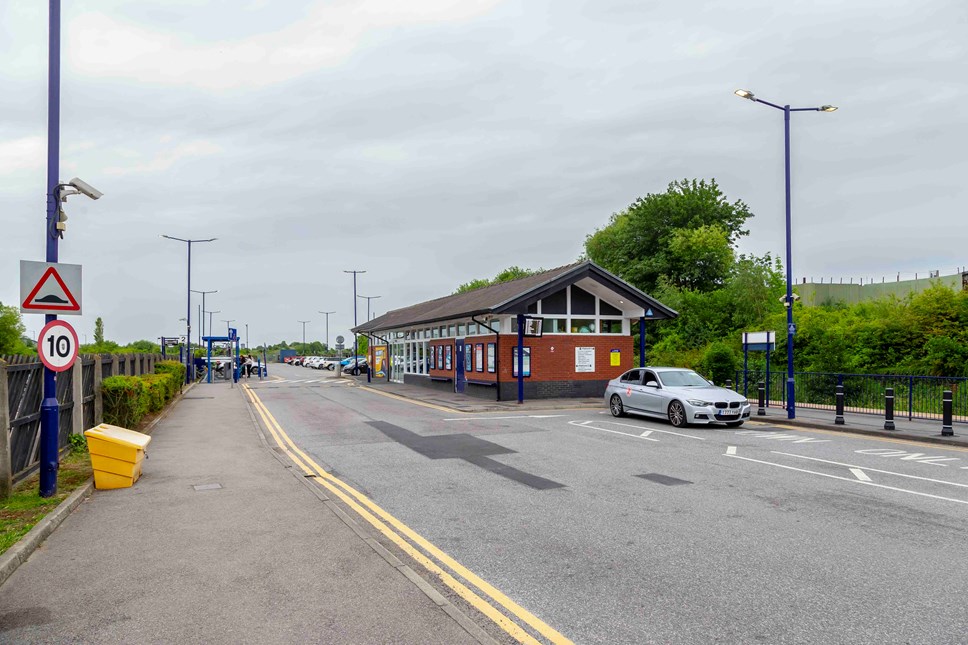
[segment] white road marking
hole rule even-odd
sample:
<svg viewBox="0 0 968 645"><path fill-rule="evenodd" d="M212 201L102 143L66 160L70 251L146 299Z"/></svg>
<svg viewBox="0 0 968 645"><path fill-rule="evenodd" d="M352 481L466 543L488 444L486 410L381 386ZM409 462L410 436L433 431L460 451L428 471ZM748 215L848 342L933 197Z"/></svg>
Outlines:
<svg viewBox="0 0 968 645"><path fill-rule="evenodd" d="M737 446L728 446L727 448L726 455L735 455L737 450Z"/></svg>
<svg viewBox="0 0 968 645"><path fill-rule="evenodd" d="M858 480L868 482L872 481L864 472L864 471L858 468L850 468L850 470L855 476Z"/></svg>
<svg viewBox="0 0 968 645"><path fill-rule="evenodd" d="M633 438L643 439L649 441L658 442L658 439L612 430L589 425L594 421L586 421L582 422L574 421L570 421L569 424L584 428L593 429L605 432L617 434Z"/></svg>
<svg viewBox="0 0 968 645"><path fill-rule="evenodd" d="M456 418L446 418L442 421L459 421L482 420L503 420L523 418L535 418L540 419L562 417L567 415L516 415L514 416L476 416Z"/></svg>
<svg viewBox="0 0 968 645"><path fill-rule="evenodd" d="M638 436L642 437L648 437L654 431L650 430L647 430L645 431Z"/></svg>
<svg viewBox="0 0 968 645"><path fill-rule="evenodd" d="M964 488L968 488L968 484L964 484L953 482L889 471L832 461L801 455L776 451L770 451L775 454L820 462L850 468L856 468L888 475L893 475L906 478L960 487Z"/></svg>
<svg viewBox="0 0 968 645"><path fill-rule="evenodd" d="M782 441L788 441L794 443L818 443L829 442L832 440L817 439L800 435L793 435L774 432L767 432L746 430L744 431L737 431L736 434L743 435L752 436L756 438L770 439Z"/></svg>
<svg viewBox="0 0 968 645"><path fill-rule="evenodd" d="M653 428L651 431L694 439L702 441L706 440L705 438L664 430ZM604 422L624 427L634 428L641 430L643 426L640 426L611 421Z"/></svg>
<svg viewBox="0 0 968 645"><path fill-rule="evenodd" d="M859 454L865 454L891 458L895 457L905 461L912 461L945 467L950 465L938 462L951 461L961 461L961 459L956 457L948 457L928 455L923 453L915 453L902 450L890 449L863 449L854 451Z"/></svg>
<svg viewBox="0 0 968 645"><path fill-rule="evenodd" d="M764 461L736 455L732 455L733 458L794 471L809 474L815 475L862 485L868 486L935 499L968 505L968 500L963 500L945 497L878 484L825 473L816 472L776 463Z"/></svg>

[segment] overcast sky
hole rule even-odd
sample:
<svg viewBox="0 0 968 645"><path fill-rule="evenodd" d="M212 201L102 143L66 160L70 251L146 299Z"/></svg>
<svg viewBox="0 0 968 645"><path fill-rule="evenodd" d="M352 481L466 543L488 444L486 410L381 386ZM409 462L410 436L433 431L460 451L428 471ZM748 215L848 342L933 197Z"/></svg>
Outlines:
<svg viewBox="0 0 968 645"><path fill-rule="evenodd" d="M330 343L353 324L352 269L363 270L357 286L375 314L449 294L462 282L493 275L509 265L550 268L571 263L582 253L584 238L637 198L682 178L715 178L730 200L743 199L754 213L741 252L784 254L783 112L732 95L744 87L767 100L796 107L840 106L834 114L807 112L792 115L793 271L797 277L893 278L968 266L968 119L968 5L959 0L822 0L808 3L609 0L253 0L64 0L62 23L61 179L79 176L105 193L99 202L73 196L68 203L69 229L60 246L60 261L83 265L83 317L71 317L79 334L91 341L95 317L104 317L107 338L121 342L185 333L187 245L158 237L220 238L192 249L192 289L220 291L206 300L219 330L227 318L249 327L251 344L301 339L301 320L309 320L307 339L325 340L324 310L330 310ZM47 2L0 1L0 302L13 305L19 300L19 259L43 260L46 171ZM42 316L25 315L27 329L39 332Z"/></svg>

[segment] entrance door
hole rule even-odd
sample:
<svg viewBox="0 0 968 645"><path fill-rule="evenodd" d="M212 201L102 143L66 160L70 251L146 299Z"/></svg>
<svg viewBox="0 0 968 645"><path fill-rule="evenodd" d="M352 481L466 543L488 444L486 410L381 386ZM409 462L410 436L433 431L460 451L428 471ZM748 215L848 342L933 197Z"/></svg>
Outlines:
<svg viewBox="0 0 968 645"><path fill-rule="evenodd" d="M464 368L464 339L455 340L455 359L454 363L455 371L455 388L456 392L461 393L465 392L466 376Z"/></svg>

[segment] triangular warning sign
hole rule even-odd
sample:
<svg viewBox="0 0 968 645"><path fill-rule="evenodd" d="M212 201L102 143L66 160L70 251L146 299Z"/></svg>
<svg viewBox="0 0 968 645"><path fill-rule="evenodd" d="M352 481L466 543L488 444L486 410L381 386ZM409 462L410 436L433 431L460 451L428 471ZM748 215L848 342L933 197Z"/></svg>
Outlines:
<svg viewBox="0 0 968 645"><path fill-rule="evenodd" d="M80 311L80 305L62 279L55 267L51 266L47 269L21 305L23 310L54 310L68 312L75 312Z"/></svg>
<svg viewBox="0 0 968 645"><path fill-rule="evenodd" d="M646 311L645 316L647 317L651 317L654 315L652 309L650 308Z"/></svg>

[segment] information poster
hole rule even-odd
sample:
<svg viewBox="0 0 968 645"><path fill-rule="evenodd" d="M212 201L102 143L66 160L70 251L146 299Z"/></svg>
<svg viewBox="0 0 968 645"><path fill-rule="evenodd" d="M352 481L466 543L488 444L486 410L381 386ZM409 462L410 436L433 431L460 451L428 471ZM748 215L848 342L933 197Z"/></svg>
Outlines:
<svg viewBox="0 0 968 645"><path fill-rule="evenodd" d="M468 344L464 348L465 356L464 360L464 364L465 372L469 372L473 371L473 349L472 345Z"/></svg>
<svg viewBox="0 0 968 645"><path fill-rule="evenodd" d="M379 377L386 377L385 368L386 345L373 346L374 360L374 376Z"/></svg>
<svg viewBox="0 0 968 645"><path fill-rule="evenodd" d="M575 347L575 372L580 373L595 372L595 347Z"/></svg>
<svg viewBox="0 0 968 645"><path fill-rule="evenodd" d="M617 349L612 349L610 352L610 366L615 367L621 366L621 351Z"/></svg>
<svg viewBox="0 0 968 645"><path fill-rule="evenodd" d="M448 370L448 371L452 370L452 354L453 346L449 345L445 347L445 364L444 369Z"/></svg>
<svg viewBox="0 0 968 645"><path fill-rule="evenodd" d="M531 374L531 364L530 347L523 347L523 376L528 378ZM518 347L514 346L512 354L513 359L512 368L512 377L518 377Z"/></svg>
<svg viewBox="0 0 968 645"><path fill-rule="evenodd" d="M476 344L475 351L475 367L477 372L482 372L484 368L483 355L483 344ZM490 367L488 371L493 371Z"/></svg>

